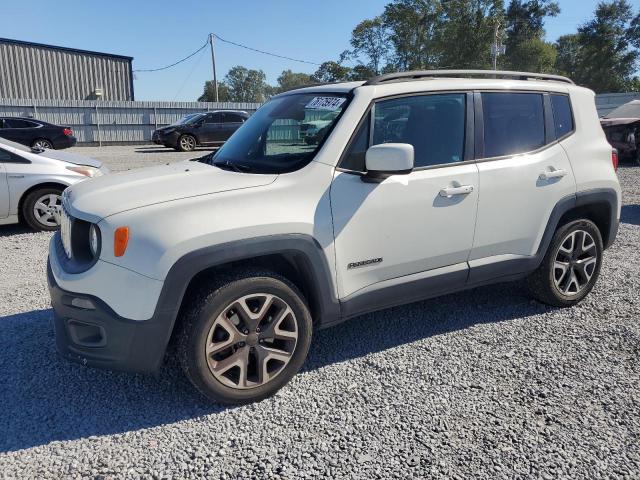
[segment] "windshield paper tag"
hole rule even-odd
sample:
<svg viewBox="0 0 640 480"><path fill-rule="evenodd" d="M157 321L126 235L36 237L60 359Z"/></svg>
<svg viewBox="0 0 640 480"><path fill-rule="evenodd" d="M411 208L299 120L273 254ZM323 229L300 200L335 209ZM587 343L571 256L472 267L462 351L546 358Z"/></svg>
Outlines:
<svg viewBox="0 0 640 480"><path fill-rule="evenodd" d="M322 110L333 111L338 110L342 104L347 100L343 97L315 97L306 105L306 109Z"/></svg>

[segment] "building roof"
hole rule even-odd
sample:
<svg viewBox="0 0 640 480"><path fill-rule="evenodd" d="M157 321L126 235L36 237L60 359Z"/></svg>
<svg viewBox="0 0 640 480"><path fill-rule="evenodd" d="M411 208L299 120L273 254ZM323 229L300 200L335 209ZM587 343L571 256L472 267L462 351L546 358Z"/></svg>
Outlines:
<svg viewBox="0 0 640 480"><path fill-rule="evenodd" d="M123 59L128 61L132 61L134 57L106 53L59 46L50 45L5 38L0 38L0 43L6 43L28 47L44 48L48 49L65 51L75 53L89 55L117 58Z"/></svg>

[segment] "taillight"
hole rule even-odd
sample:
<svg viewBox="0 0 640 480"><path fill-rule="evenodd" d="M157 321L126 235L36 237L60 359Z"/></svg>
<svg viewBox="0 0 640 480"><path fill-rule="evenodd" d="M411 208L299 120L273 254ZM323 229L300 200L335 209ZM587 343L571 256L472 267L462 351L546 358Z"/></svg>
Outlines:
<svg viewBox="0 0 640 480"><path fill-rule="evenodd" d="M64 128L63 130L63 134L66 136L72 136L73 134L73 133L72 129L68 128Z"/></svg>
<svg viewBox="0 0 640 480"><path fill-rule="evenodd" d="M611 158L614 170L617 171L619 162L618 153L619 152L615 149L613 149L612 152Z"/></svg>

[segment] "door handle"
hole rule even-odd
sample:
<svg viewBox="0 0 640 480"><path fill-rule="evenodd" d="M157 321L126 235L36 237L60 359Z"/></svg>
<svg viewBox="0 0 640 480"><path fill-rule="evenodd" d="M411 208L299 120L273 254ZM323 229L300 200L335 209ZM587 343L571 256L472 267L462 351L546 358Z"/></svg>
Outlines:
<svg viewBox="0 0 640 480"><path fill-rule="evenodd" d="M474 189L474 185L461 185L463 186L450 187L446 187L441 189L439 193L441 197L451 198L452 196L459 195L463 195L470 194Z"/></svg>
<svg viewBox="0 0 640 480"><path fill-rule="evenodd" d="M542 180L547 180L555 178L559 178L564 177L568 173L566 170L562 169L552 169L543 172L539 175L539 179Z"/></svg>

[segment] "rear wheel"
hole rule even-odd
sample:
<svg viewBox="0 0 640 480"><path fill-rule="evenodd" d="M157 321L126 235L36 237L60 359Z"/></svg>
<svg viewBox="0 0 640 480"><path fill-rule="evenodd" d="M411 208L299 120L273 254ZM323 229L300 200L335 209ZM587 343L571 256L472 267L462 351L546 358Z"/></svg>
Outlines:
<svg viewBox="0 0 640 480"><path fill-rule="evenodd" d="M261 400L273 394L288 382L304 363L311 341L312 322L308 307L298 289L286 279L272 272L243 272L219 281L195 296L193 303L184 316L178 342L178 354L180 362L187 376L200 392L212 400L224 403L245 403Z"/></svg>
<svg viewBox="0 0 640 480"><path fill-rule="evenodd" d="M185 135L187 134L181 136L178 140L178 150L185 152L192 151L196 148L197 143L195 138L191 135Z"/></svg>
<svg viewBox="0 0 640 480"><path fill-rule="evenodd" d="M34 148L53 149L53 145L52 142L46 139L37 139L32 142L31 147Z"/></svg>
<svg viewBox="0 0 640 480"><path fill-rule="evenodd" d="M58 229L58 224L56 219L56 215L61 207L62 203L62 189L51 187L47 188L36 189L27 195L22 204L22 217L29 227L35 230L44 231L52 231Z"/></svg>
<svg viewBox="0 0 640 480"><path fill-rule="evenodd" d="M596 282L601 268L603 245L600 232L595 224L588 220L576 220L561 227L556 231L549 248L540 266L528 279L530 291L537 300L550 305L560 307L566 307L574 305L584 298L592 289Z"/></svg>

